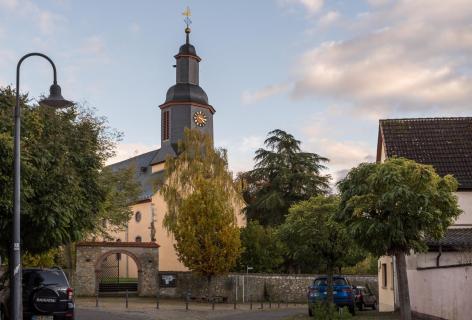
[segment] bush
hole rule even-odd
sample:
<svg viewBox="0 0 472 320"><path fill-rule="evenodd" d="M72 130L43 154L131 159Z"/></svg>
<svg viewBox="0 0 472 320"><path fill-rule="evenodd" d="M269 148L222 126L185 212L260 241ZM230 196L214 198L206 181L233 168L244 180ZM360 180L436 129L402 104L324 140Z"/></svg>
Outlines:
<svg viewBox="0 0 472 320"><path fill-rule="evenodd" d="M314 319L319 320L336 320L351 319L352 317L347 307L344 307L340 309L334 304L317 302L313 308L313 313Z"/></svg>

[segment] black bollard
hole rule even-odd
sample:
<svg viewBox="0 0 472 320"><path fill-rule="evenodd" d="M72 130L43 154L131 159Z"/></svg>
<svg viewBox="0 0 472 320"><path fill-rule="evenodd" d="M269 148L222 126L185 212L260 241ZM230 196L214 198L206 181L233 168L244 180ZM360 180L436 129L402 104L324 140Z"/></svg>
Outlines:
<svg viewBox="0 0 472 320"><path fill-rule="evenodd" d="M156 309L159 309L160 305L159 307L160 300L159 302L160 297L159 292L157 292L156 297Z"/></svg>
<svg viewBox="0 0 472 320"><path fill-rule="evenodd" d="M269 309L271 309L271 300L269 298Z"/></svg>
<svg viewBox="0 0 472 320"><path fill-rule="evenodd" d="M252 296L251 294L250 301L250 310L254 309L253 308L253 303Z"/></svg>
<svg viewBox="0 0 472 320"><path fill-rule="evenodd" d="M97 291L96 296L96 307L99 307L99 296Z"/></svg>
<svg viewBox="0 0 472 320"><path fill-rule="evenodd" d="M263 306L263 301L261 301L261 309L263 309L264 305Z"/></svg>
<svg viewBox="0 0 472 320"><path fill-rule="evenodd" d="M128 308L128 290L126 290L125 301L125 307Z"/></svg>
<svg viewBox="0 0 472 320"><path fill-rule="evenodd" d="M280 301L278 301L277 309L278 308L280 308Z"/></svg>

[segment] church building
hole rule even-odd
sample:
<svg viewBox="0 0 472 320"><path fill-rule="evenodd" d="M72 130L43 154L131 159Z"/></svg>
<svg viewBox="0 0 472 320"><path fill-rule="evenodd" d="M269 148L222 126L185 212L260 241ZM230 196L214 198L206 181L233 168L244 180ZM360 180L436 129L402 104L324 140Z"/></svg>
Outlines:
<svg viewBox="0 0 472 320"><path fill-rule="evenodd" d="M180 48L178 53L174 56L176 60L176 83L168 89L165 101L159 106L161 115L161 148L131 158L111 165L112 170L118 170L132 166L136 167L136 178L142 186L142 193L137 202L131 205L133 215L125 231L109 233L113 241L130 242L156 242L159 246L159 271L187 271L185 267L178 259L173 245L174 239L163 226L163 220L167 210L166 204L161 194L156 188L156 181L163 179L166 156L177 156L177 142L183 138L185 128L196 129L213 137L213 117L216 111L209 103L208 96L199 84L199 64L201 59L197 54L195 47L190 42L190 29L187 25L186 32L186 42ZM130 257L118 257L121 261L119 269L122 276L132 278L136 276L136 266ZM242 206L237 206L235 210L237 225L241 226L245 225L245 219L241 211Z"/></svg>

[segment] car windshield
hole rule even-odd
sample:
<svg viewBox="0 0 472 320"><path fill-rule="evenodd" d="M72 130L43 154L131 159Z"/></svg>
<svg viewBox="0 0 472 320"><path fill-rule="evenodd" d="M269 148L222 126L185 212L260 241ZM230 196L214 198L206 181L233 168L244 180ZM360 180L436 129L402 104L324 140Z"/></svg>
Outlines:
<svg viewBox="0 0 472 320"><path fill-rule="evenodd" d="M333 285L336 286L340 286L347 285L347 281L345 279L341 278L334 278L333 281ZM316 279L314 282L314 286L327 286L327 280L326 278L322 278L320 279Z"/></svg>
<svg viewBox="0 0 472 320"><path fill-rule="evenodd" d="M68 287L67 279L65 277L62 271L58 270L26 270L23 275L23 281L24 285L34 287L51 285L55 285Z"/></svg>

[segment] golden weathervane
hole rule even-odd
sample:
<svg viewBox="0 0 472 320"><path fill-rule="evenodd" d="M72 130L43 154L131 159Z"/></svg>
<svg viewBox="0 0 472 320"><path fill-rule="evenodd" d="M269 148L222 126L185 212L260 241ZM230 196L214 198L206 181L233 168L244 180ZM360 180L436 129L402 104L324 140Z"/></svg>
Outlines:
<svg viewBox="0 0 472 320"><path fill-rule="evenodd" d="M185 10L185 11L181 14L185 16L184 23L185 21L187 29L189 29L189 27L192 22L190 18L191 14L191 11L189 7L187 6Z"/></svg>

